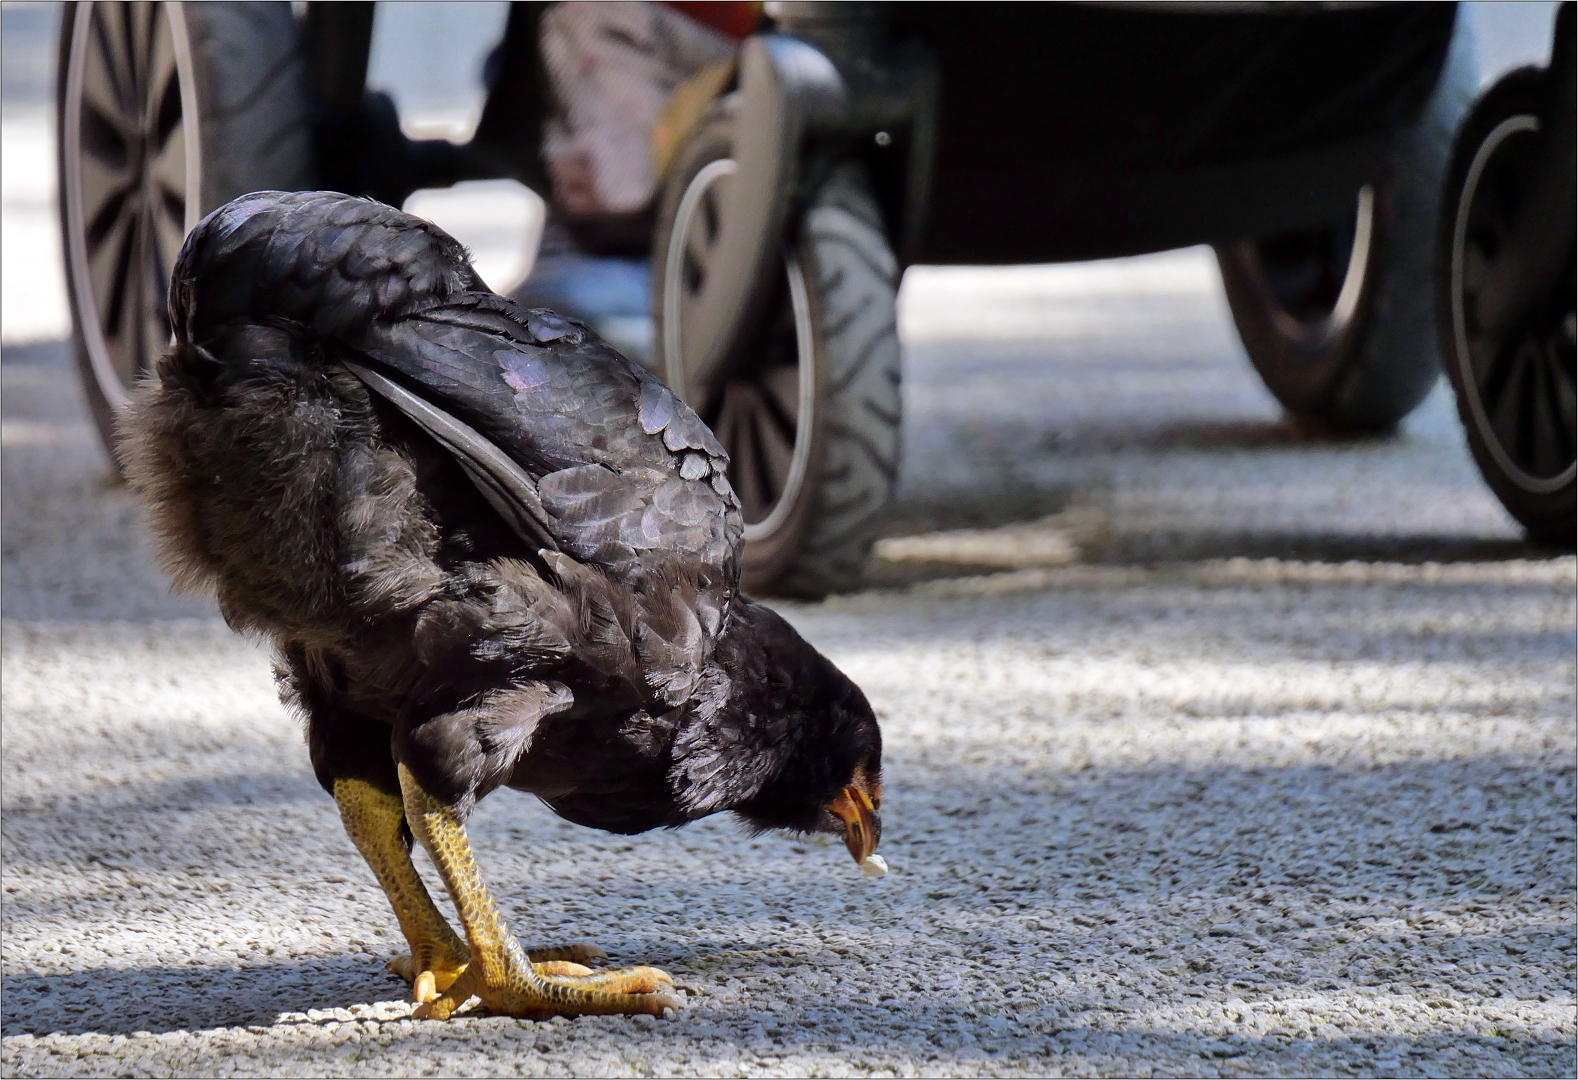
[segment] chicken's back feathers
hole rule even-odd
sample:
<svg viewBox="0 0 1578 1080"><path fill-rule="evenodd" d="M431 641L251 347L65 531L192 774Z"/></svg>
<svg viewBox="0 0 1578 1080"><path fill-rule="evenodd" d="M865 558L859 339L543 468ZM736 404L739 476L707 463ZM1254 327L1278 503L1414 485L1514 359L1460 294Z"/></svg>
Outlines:
<svg viewBox="0 0 1578 1080"><path fill-rule="evenodd" d="M171 360L197 381L259 380L252 367L269 365L260 337L289 353L289 364L378 372L483 442L440 441L481 489L490 487L478 473L478 452L501 452L523 475L514 497L524 558L539 565L604 637L622 638L657 706L685 700L727 620L738 582L743 518L725 475L727 457L705 425L661 384L601 342L580 323L487 292L456 241L429 223L373 201L324 192L258 192L227 204L205 218L187 239L171 282L171 306L178 344Z"/></svg>

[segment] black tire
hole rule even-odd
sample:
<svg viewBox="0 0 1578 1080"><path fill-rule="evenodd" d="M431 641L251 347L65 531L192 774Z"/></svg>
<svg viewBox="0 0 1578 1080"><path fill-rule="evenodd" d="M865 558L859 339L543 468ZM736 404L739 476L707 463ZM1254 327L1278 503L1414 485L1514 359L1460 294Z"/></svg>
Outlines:
<svg viewBox="0 0 1578 1080"><path fill-rule="evenodd" d="M677 327L665 319L682 309L678 295L666 304L671 239L683 209L687 228L705 210L709 170L722 168L732 151L732 117L718 109L684 145L669 172L660 200L654 246L653 305L657 326L656 370L682 393L701 402L701 414L731 453L730 477L746 509L744 587L752 591L816 597L858 585L885 512L895 495L900 433L900 349L896 321L898 267L862 166L849 161L832 168L809 202L785 249L785 271L742 358L724 376L724 386L709 393L686 387ZM703 211L685 209L686 193L696 189ZM675 278L681 288L705 288L704 278ZM791 279L798 271L804 286L798 302Z"/></svg>
<svg viewBox="0 0 1578 1080"><path fill-rule="evenodd" d="M1488 485L1534 540L1571 548L1575 541L1575 379L1574 320L1578 247L1568 225L1566 261L1548 279L1529 282L1529 292L1541 298L1531 311L1503 332L1487 329L1477 302L1480 289L1524 276L1508 257L1510 235L1528 209L1535 177L1531 168L1554 124L1547 72L1526 67L1506 75L1482 98L1463 125L1448 176L1440 242L1439 307L1441 345L1471 451ZM1570 160L1564 186L1567 198L1574 198Z"/></svg>
<svg viewBox="0 0 1578 1080"><path fill-rule="evenodd" d="M1335 431L1374 432L1389 430L1426 397L1442 369L1434 332L1434 268L1441 190L1455 130L1478 85L1471 41L1460 25L1434 91L1416 125L1400 134L1349 220L1321 229L1242 241L1216 249L1226 295L1246 353L1269 390L1292 416L1311 426Z"/></svg>
<svg viewBox="0 0 1578 1080"><path fill-rule="evenodd" d="M206 212L249 190L309 188L312 178L308 98L298 29L289 3L68 3L63 10L57 81L58 180L68 293L72 305L76 359L91 410L106 447L114 446L114 415L135 379L151 365L168 340L167 278L183 236Z"/></svg>

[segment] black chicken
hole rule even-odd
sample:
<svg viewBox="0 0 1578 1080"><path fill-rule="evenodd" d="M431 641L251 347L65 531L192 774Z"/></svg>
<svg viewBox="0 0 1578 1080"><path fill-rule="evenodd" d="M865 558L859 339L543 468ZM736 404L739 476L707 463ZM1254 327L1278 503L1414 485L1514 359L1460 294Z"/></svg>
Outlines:
<svg viewBox="0 0 1578 1080"><path fill-rule="evenodd" d="M743 524L718 442L687 406L577 323L493 295L475 274L461 245L433 225L376 202L332 193L257 192L213 211L185 241L169 291L175 342L122 417L126 473L149 504L164 558L180 587L213 587L229 624L273 639L282 694L306 715L312 766L391 902L411 952L390 965L410 980L422 1014L443 1019L475 993L493 1011L512 1014L663 1013L670 977L650 967L596 973L576 962L601 953L587 945L524 952L506 928L471 859L463 824L478 799L502 785L532 793L569 821L628 834L733 810L752 827L841 833L857 861L871 857L879 836L881 732L863 693L776 614L737 593ZM410 860L412 836L428 850L459 912L464 942L435 907Z"/></svg>

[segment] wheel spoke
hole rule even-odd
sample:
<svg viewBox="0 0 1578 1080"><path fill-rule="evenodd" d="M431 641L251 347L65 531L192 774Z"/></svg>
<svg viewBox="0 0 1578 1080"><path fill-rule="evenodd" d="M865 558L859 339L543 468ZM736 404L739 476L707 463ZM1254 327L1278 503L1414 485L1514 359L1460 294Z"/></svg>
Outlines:
<svg viewBox="0 0 1578 1080"><path fill-rule="evenodd" d="M173 191L167 186L160 184L157 189L156 205L162 213L162 218L184 232L185 208L185 199L180 193Z"/></svg>
<svg viewBox="0 0 1578 1080"><path fill-rule="evenodd" d="M123 30L122 39L126 69L129 73L128 87L131 95L130 100L136 115L141 116L141 108L144 98L144 73L141 52L141 35L138 25L138 4L134 2L123 2L118 4Z"/></svg>
<svg viewBox="0 0 1578 1080"><path fill-rule="evenodd" d="M1547 373L1543 359L1543 349L1537 349L1530 362L1528 379L1530 389L1526 396L1528 412L1524 419L1525 427L1530 431L1530 452L1527 469L1532 475L1543 476L1552 474L1551 466L1560 453L1560 419L1551 415L1554 396L1548 383Z"/></svg>
<svg viewBox="0 0 1578 1080"><path fill-rule="evenodd" d="M780 411L769 394L758 394L755 426L765 474L775 495L784 489L791 471L794 446L795 427Z"/></svg>
<svg viewBox="0 0 1578 1080"><path fill-rule="evenodd" d="M1532 342L1519 348L1518 381L1515 393L1508 396L1514 403L1512 435L1515 448L1515 458L1524 469L1532 474L1538 469L1539 447L1543 424L1539 400L1540 381L1537 358L1530 355Z"/></svg>
<svg viewBox="0 0 1578 1080"><path fill-rule="evenodd" d="M99 31L94 35L98 47L106 81L118 107L118 111L123 115L131 111L135 100L130 91L129 76L121 70L112 28L113 20L106 14L110 6L105 4L96 4L93 8L93 18Z"/></svg>
<svg viewBox="0 0 1578 1080"><path fill-rule="evenodd" d="M134 270L133 265L136 254L136 226L134 220L128 222L116 250L113 275L110 284L108 309L105 314L104 329L107 338L119 337L128 295L129 279Z"/></svg>
<svg viewBox="0 0 1578 1080"><path fill-rule="evenodd" d="M88 225L84 235L89 256L97 252L122 217L127 214L135 188L129 183L112 192L110 196L103 202Z"/></svg>
<svg viewBox="0 0 1578 1080"><path fill-rule="evenodd" d="M181 123L182 111L178 73L172 70L165 84L165 88L160 98L154 126L153 149L155 153L162 151L171 135Z"/></svg>
<svg viewBox="0 0 1578 1080"><path fill-rule="evenodd" d="M799 403L799 370L796 362L772 365L763 371L759 381L766 391L770 402L781 423L792 438L798 421ZM793 325L788 327L790 337L793 333Z"/></svg>
<svg viewBox="0 0 1578 1080"><path fill-rule="evenodd" d="M129 229L133 216L124 210L113 218L109 228L96 247L90 247L86 249L92 294L96 297L98 310L101 317L105 314L116 272L117 258L123 239L124 232Z"/></svg>
<svg viewBox="0 0 1578 1080"><path fill-rule="evenodd" d="M132 378L145 367L147 358L148 323L150 316L148 298L149 289L145 226L145 218L140 214L134 226L134 258L127 292L132 305L126 338L129 346L126 367L122 369L122 377Z"/></svg>
<svg viewBox="0 0 1578 1080"><path fill-rule="evenodd" d="M1578 433L1578 423L1575 419L1575 405L1578 394L1575 390L1575 373L1571 356L1563 356L1563 350L1557 342L1551 341L1546 352L1546 362L1553 394L1552 399L1559 415L1563 418L1563 423L1570 440Z"/></svg>
<svg viewBox="0 0 1578 1080"><path fill-rule="evenodd" d="M714 433L715 438L733 460L732 443L734 436L734 416L729 395L725 393L719 396L715 411L709 416L704 416L703 419Z"/></svg>
<svg viewBox="0 0 1578 1080"><path fill-rule="evenodd" d="M1563 364L1553 335L1547 338L1538 369L1542 377L1542 394L1548 438L1547 445L1549 460L1543 475L1556 475L1574 460L1578 442L1575 431L1572 389L1564 377Z"/></svg>
<svg viewBox="0 0 1578 1080"><path fill-rule="evenodd" d="M1516 352L1511 352L1497 368L1493 384L1494 396L1482 392L1481 399L1486 415L1505 448L1513 448L1518 426L1517 408L1521 374Z"/></svg>
<svg viewBox="0 0 1578 1080"><path fill-rule="evenodd" d="M765 420L758 395L753 393L746 426L749 433L750 457L761 495L759 503L759 518L764 518L769 514L779 491L779 486L775 481L764 429Z"/></svg>
<svg viewBox="0 0 1578 1080"><path fill-rule="evenodd" d="M1495 396L1482 396L1486 414L1501 444L1513 458L1520 462L1527 462L1527 431L1524 422L1527 373L1522 348L1508 345L1503 351L1504 358L1494 386Z"/></svg>
<svg viewBox="0 0 1578 1080"><path fill-rule="evenodd" d="M703 289L719 237L720 225L717 188L727 180L723 179L704 191L685 236L682 258L684 280L688 291L694 294Z"/></svg>
<svg viewBox="0 0 1578 1080"><path fill-rule="evenodd" d="M95 105L85 101L82 113L81 135L82 149L111 170L122 171L126 169L131 157L131 149L125 132Z"/></svg>
<svg viewBox="0 0 1578 1080"><path fill-rule="evenodd" d="M745 383L730 383L723 392L731 400L726 407L732 414L730 429L731 438L727 447L731 456L730 477L742 502L742 509L746 522L761 520L770 508L770 494L763 489L757 457L754 435L751 429L752 415L751 388Z"/></svg>
<svg viewBox="0 0 1578 1080"><path fill-rule="evenodd" d="M141 70L143 101L150 103L156 101L163 88L158 63L158 42L161 10L157 2L138 5L143 17L141 61Z"/></svg>
<svg viewBox="0 0 1578 1080"><path fill-rule="evenodd" d="M144 216L139 213L134 217L129 230L132 240L125 293L126 305L122 313L123 323L121 357L123 363L120 373L129 381L142 368L145 355L146 323L148 318L147 301L147 258Z"/></svg>
<svg viewBox="0 0 1578 1080"><path fill-rule="evenodd" d="M796 423L782 407L774 394L764 389L758 393L758 411L764 431L770 432L773 438L787 447L787 451L792 455L796 432Z"/></svg>
<svg viewBox="0 0 1578 1080"><path fill-rule="evenodd" d="M167 297L167 283L157 242L152 239L151 221L148 228L150 238L147 244L140 290L140 309L143 313L140 339L134 374L139 375L152 366L169 344L171 333Z"/></svg>
<svg viewBox="0 0 1578 1080"><path fill-rule="evenodd" d="M146 247L149 272L147 301L154 320L161 332L155 337L163 337L169 326L168 303L168 271L165 253L162 249L160 231L156 222L150 220L147 227Z"/></svg>
<svg viewBox="0 0 1578 1080"><path fill-rule="evenodd" d="M167 18L158 8L149 25L149 50L146 63L146 98L143 104L143 126L149 135L154 153L161 146L180 116L179 76L175 63L173 44Z"/></svg>
<svg viewBox="0 0 1578 1080"><path fill-rule="evenodd" d="M184 217L171 212L174 208L166 201L156 207L152 215L153 232L159 253L159 289L158 300L161 305L167 305L168 276L177 258L185 234Z"/></svg>
<svg viewBox="0 0 1578 1080"><path fill-rule="evenodd" d="M85 69L81 82L83 112L85 117L90 110L95 114L94 121L114 132L114 141L123 147L122 153L129 153L129 148L139 136L136 122L125 114L113 88L103 74L96 53L89 52L84 64Z"/></svg>
<svg viewBox="0 0 1578 1080"><path fill-rule="evenodd" d="M115 4L120 15L121 29L120 41L127 96L127 114L140 116L142 99L141 72L137 54L138 46L138 36L134 23L134 3L122 2Z"/></svg>
<svg viewBox="0 0 1578 1080"><path fill-rule="evenodd" d="M1487 415L1499 411L1509 386L1520 363L1521 349L1504 343L1499 343L1499 347L1489 348L1489 363L1481 370L1476 370L1476 380Z"/></svg>
<svg viewBox="0 0 1578 1080"><path fill-rule="evenodd" d="M186 186L186 148L184 131L178 119L174 130L160 148L150 148L149 156L145 163L145 173L150 183L168 190L184 201Z"/></svg>

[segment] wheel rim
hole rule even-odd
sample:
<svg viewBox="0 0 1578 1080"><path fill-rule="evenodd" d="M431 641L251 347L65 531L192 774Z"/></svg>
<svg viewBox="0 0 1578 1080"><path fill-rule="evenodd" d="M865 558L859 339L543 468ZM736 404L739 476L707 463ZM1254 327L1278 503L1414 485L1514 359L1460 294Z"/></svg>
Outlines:
<svg viewBox="0 0 1578 1080"><path fill-rule="evenodd" d="M1574 421L1575 335L1571 258L1568 265L1568 288L1552 290L1552 301L1532 313L1498 340L1478 326L1475 315L1478 292L1499 275L1514 271L1497 257L1515 224L1528 170L1519 168L1539 146L1541 125L1537 117L1524 113L1501 121L1480 145L1468 169L1453 225L1450 292L1456 364L1473 424L1503 475L1530 494L1549 494L1573 482L1578 455Z"/></svg>
<svg viewBox="0 0 1578 1080"><path fill-rule="evenodd" d="M185 235L200 218L200 145L191 46L180 3L82 3L77 4L68 58L62 119L63 181L68 271L84 346L101 393L112 407L122 406L135 379L153 363L170 339L167 300L168 276Z"/></svg>
<svg viewBox="0 0 1578 1080"><path fill-rule="evenodd" d="M1321 348L1337 339L1352 322L1359 305L1370 260L1374 226L1374 193L1369 184L1360 189L1352 218L1341 225L1247 243L1270 305L1272 321L1283 336L1312 348Z"/></svg>
<svg viewBox="0 0 1578 1080"><path fill-rule="evenodd" d="M802 492L809 466L816 384L814 324L809 291L801 264L791 251L785 253L782 286L768 309L770 314L745 351L751 362L730 364L717 390L689 386L685 354L685 317L705 293L719 242L723 191L739 168L733 160L719 159L699 170L679 202L664 263L663 350L667 383L683 400L701 404L701 415L730 455L729 478L741 501L746 542L766 540L785 526Z"/></svg>

